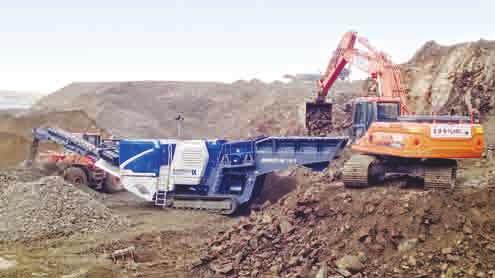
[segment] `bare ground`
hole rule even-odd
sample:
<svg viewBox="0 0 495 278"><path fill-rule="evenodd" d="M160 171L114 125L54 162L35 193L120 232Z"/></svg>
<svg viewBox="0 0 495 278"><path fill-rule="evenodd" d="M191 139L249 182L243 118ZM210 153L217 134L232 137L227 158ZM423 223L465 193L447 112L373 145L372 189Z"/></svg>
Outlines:
<svg viewBox="0 0 495 278"><path fill-rule="evenodd" d="M493 218L490 211L481 204L488 204L477 196L492 196L483 191L493 183L493 162L467 161L461 165L460 177L461 185L452 202L449 195L425 193L421 190L408 188L404 189L389 186L362 190L349 190L330 180L338 179L338 172L330 171L316 176L305 170L287 171L280 176L269 177L265 186L263 199L257 201L264 209L233 217L214 215L199 211L162 209L145 204L129 193L103 194L85 188L81 189L112 210L114 214L126 218L130 223L129 227L113 233L95 233L20 243L5 243L0 246L0 257L17 262L17 267L0 273L0 277L61 277L72 274L76 277L208 277L220 275L208 267L209 261L204 262L204 252L217 252L216 240L223 238L247 223L253 223L260 233L272 225L264 220L268 214L272 220L283 219L293 208L306 215L291 224L295 230L289 234L293 238L304 237L305 233L313 230L319 242L328 248L321 251L321 257L306 269L303 260L288 268L289 272L272 273L270 268L265 269L265 263L255 268L256 256L264 254L272 248L277 248L277 244L255 251L245 248L245 252L255 252L242 264L251 270L258 269L261 277L294 273L304 270L314 274L324 262L332 268L334 260L345 254L355 254L364 251L369 258L376 258L367 264L366 269L372 270L381 263L381 258L393 261L402 272L409 270L400 268L403 252L398 253L397 246L393 244L380 247L376 245L376 230L388 233L402 228L401 237L396 244L409 239L422 237L428 234L420 222L412 220L429 214L428 208L441 200L441 204L433 213L443 221L430 227L440 236L456 235L455 224L457 210L447 214L443 206L450 203L456 207L467 208L471 206L479 208L484 216L480 225ZM405 254L413 255L418 260L428 260L422 254L433 253L448 247L453 241L446 237L441 241L427 240ZM113 260L109 257L114 251L131 247L136 248L132 258L126 255ZM220 241L220 246L225 245L241 249L244 243L233 235L229 238ZM17 176L22 176L24 181L36 180L41 174L17 169ZM282 258L282 264L290 265L291 257L285 257L284 248L277 252ZM296 250L289 238L285 237L287 250ZM222 263L230 257L219 252L216 258ZM393 268L387 267L375 273L393 273ZM360 237L370 237L373 241L363 242ZM308 196L318 198L314 204ZM233 277L240 273L234 272L227 275ZM347 236L341 232L347 230L351 234ZM441 270L434 269L432 273L441 273ZM241 237L251 238L249 233ZM402 200L397 208L397 200Z"/></svg>
<svg viewBox="0 0 495 278"><path fill-rule="evenodd" d="M21 243L4 242L0 247L0 257L17 262L17 267L0 273L0 277L60 277L64 275L83 273L81 277L187 277L188 266L196 258L198 247L205 239L235 223L237 219L195 211L187 211L165 210L150 206L142 202L129 193L125 192L108 195L81 188L112 210L115 215L126 218L129 222L130 226L118 232L106 233L89 233L45 240L25 241ZM113 251L130 246L136 247L135 258L138 263L127 260L114 262L108 257ZM37 179L37 175L29 177L24 170L23 174L26 180Z"/></svg>

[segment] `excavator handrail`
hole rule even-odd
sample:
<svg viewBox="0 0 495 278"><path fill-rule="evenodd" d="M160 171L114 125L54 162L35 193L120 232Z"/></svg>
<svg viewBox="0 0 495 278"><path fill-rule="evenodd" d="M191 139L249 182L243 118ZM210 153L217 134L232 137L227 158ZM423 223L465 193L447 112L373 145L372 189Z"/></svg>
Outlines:
<svg viewBox="0 0 495 278"><path fill-rule="evenodd" d="M446 122L471 123L471 117L467 116L447 115L410 115L406 116L401 116L397 119L400 121L411 122Z"/></svg>

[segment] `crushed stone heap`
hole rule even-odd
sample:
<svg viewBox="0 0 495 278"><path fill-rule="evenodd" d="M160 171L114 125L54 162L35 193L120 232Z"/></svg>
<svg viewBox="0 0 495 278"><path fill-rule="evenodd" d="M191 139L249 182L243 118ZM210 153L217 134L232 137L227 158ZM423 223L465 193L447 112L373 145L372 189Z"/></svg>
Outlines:
<svg viewBox="0 0 495 278"><path fill-rule="evenodd" d="M51 176L28 182L23 181L20 177L3 171L0 175L0 241L26 241L66 236L78 233L105 232L115 231L127 225L127 221L119 216L114 214L111 210L85 192L74 186L65 182L61 177Z"/></svg>

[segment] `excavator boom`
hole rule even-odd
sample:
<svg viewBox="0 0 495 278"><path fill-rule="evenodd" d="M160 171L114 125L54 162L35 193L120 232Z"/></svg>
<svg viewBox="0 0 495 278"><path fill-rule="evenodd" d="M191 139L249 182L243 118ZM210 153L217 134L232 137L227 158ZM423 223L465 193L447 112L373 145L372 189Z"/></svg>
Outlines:
<svg viewBox="0 0 495 278"><path fill-rule="evenodd" d="M349 73L345 69L346 65L352 65L369 74L371 78L377 81L378 85L377 97L396 98L400 104L401 115L409 112L406 103L407 99L406 95L407 93L402 81L400 69L392 63L388 55L372 46L366 38L357 36L357 32L352 31L345 33L338 46L334 52L328 64L325 72L317 83L317 96L314 102L308 102L306 105L306 127L310 135L326 135L332 128L332 104L325 101L331 88L339 76L344 76ZM357 44L361 45L364 50L357 48ZM369 96L368 91L364 95Z"/></svg>
<svg viewBox="0 0 495 278"><path fill-rule="evenodd" d="M322 76L317 82L317 96L314 102L306 102L306 125L309 135L318 136L326 135L332 129L332 104L325 101L332 86L339 77L344 77L349 73L344 71L345 67L349 62L348 58L343 54L347 53L353 49L357 39L357 32L350 31L345 33L338 46L328 63L325 73Z"/></svg>
<svg viewBox="0 0 495 278"><path fill-rule="evenodd" d="M318 94L316 102L324 102L327 95L330 89L345 67L347 65L348 61L347 57L344 54L350 50L354 49L355 41L356 43L357 33L352 31L349 31L344 35L329 62L326 70L323 76L319 79L318 84Z"/></svg>

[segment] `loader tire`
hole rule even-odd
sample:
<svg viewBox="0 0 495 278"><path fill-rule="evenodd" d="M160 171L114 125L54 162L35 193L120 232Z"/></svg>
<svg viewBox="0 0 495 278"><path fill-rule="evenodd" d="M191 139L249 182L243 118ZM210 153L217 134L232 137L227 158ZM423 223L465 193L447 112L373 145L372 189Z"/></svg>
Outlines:
<svg viewBox="0 0 495 278"><path fill-rule="evenodd" d="M83 169L76 167L68 167L64 172L64 179L69 182L75 185L88 185L88 179L87 175Z"/></svg>
<svg viewBox="0 0 495 278"><path fill-rule="evenodd" d="M103 192L111 194L111 193L115 193L123 190L123 187L120 181L120 179L109 174L107 174L103 183L103 184L102 188Z"/></svg>

